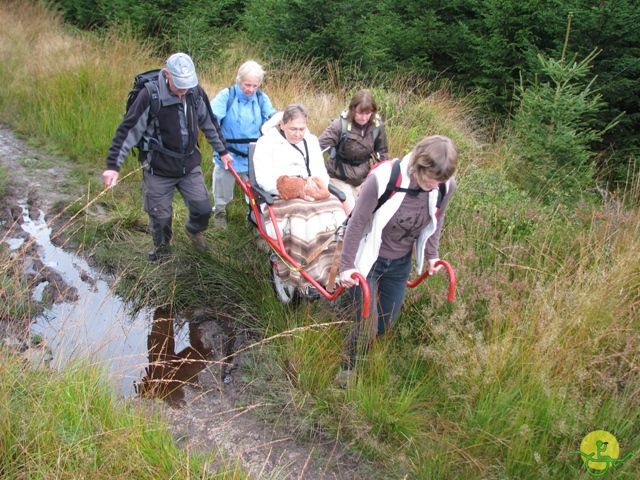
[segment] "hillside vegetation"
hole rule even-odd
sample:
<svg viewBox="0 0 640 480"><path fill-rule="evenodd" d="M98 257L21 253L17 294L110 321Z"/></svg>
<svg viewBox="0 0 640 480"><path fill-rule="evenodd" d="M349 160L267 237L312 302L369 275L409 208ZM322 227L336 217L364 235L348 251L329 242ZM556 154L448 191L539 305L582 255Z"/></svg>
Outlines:
<svg viewBox="0 0 640 480"><path fill-rule="evenodd" d="M617 118L617 124L592 145L603 152L598 163L598 177L602 183L625 183L629 165L634 163L640 152L640 46L640 10L635 0L545 0L529 1L507 0L461 0L435 1L361 0L356 4L351 0L309 0L292 2L287 0L142 0L131 2L120 0L54 0L66 20L83 28L104 29L125 24L139 37L150 39L158 52L184 50L202 58L225 55L231 41L247 38L268 51L270 58L286 65L293 54L316 61L317 74L330 79L338 66L340 73L352 82L374 77L377 83L391 84L399 71L412 78L447 79L453 81L458 89L475 93L475 102L483 107L483 114L500 122L518 105L518 87L522 82L549 81L549 73L538 60L538 55L559 58L567 43L565 36L569 22L569 50L583 58L595 51L593 74L599 78L597 87L606 103L588 119L596 129L604 129ZM411 87L424 93L429 91L414 81Z"/></svg>
<svg viewBox="0 0 640 480"><path fill-rule="evenodd" d="M538 59L558 82L522 84L517 112L496 135L477 114L477 96L457 96L442 83L416 82L416 76L395 76L382 87L375 83L350 83L337 73L329 80L317 76L314 63L294 58L279 62L247 45L235 44L217 58L195 58L203 84L210 96L233 81L238 63L250 57L265 63L268 76L264 87L279 108L293 101L304 103L310 110L310 129L317 135L342 108L354 89L372 87L388 125L391 154L401 156L425 134L448 134L459 146L458 190L449 208L440 254L456 268L458 283L456 303L446 304L444 278L435 278L410 293L394 332L377 343L359 365L357 378L346 391L333 385L348 325L321 302L294 309L277 303L269 287L267 258L256 250L253 232L244 220L246 208L240 197L231 204L229 230L205 233L213 248L208 254L194 254L180 226L186 210L176 199L174 260L160 268L145 261L149 239L139 191L140 173L134 157L127 159L121 183L104 194L98 179L113 132L122 118L124 102L134 74L162 63L149 47L116 30L97 35L72 30L55 15L30 4L4 2L0 8L0 120L21 133L67 155L89 187L83 196L96 200L104 214L74 206L68 212L80 214L69 230L95 260L118 273L120 293L140 303L172 304L177 308L208 306L222 309L264 338L245 371L255 398L269 398L260 415L290 424L294 434L304 438L321 434L342 439L350 448L386 465L380 478L471 479L534 479L589 478L576 451L587 432L600 429L613 433L624 452L640 452L640 240L639 185L630 181L622 191L598 197L590 176L595 160L587 145L604 132L581 119L597 111L600 99L590 89L589 57L573 62L563 55ZM640 454L615 467L615 479L635 479L640 468ZM558 149L576 163L559 165ZM11 313L22 312L16 297ZM204 160L205 173L209 178L212 165ZM212 155L207 145L202 159Z"/></svg>

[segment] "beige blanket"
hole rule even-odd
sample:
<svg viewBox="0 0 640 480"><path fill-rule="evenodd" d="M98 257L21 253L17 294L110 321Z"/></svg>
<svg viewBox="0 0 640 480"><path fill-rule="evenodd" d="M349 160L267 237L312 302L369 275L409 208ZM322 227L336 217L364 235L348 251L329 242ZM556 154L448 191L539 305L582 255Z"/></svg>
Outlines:
<svg viewBox="0 0 640 480"><path fill-rule="evenodd" d="M327 285L330 275L332 265L338 263L342 244L342 231L338 231L346 218L346 214L341 204L334 196L327 199L311 202L300 199L282 200L276 200L273 207L287 253L315 280L330 291L334 290L334 285ZM285 283L304 289L309 285L296 269L286 264L280 259L277 263L278 274ZM265 225L267 232L275 239L275 232L267 214Z"/></svg>

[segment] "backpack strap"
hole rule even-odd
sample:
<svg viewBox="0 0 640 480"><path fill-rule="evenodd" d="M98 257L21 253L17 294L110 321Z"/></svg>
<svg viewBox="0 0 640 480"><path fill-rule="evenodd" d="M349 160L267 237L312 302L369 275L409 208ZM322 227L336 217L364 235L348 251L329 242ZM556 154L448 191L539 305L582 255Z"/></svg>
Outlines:
<svg viewBox="0 0 640 480"><path fill-rule="evenodd" d="M152 80L145 83L143 86L148 92L150 100L150 106L148 116L148 124L152 125L152 136L150 137L143 136L139 144L139 151L145 151L158 150L158 145L164 150L160 136L158 114L160 109L159 88L157 80Z"/></svg>
<svg viewBox="0 0 640 480"><path fill-rule="evenodd" d="M400 189L401 181L402 181L400 169L400 159L396 159L393 163L390 177L384 192L378 199L378 203L373 211L374 214L394 193Z"/></svg>
<svg viewBox="0 0 640 480"><path fill-rule="evenodd" d="M374 213L396 192L403 192L412 195L416 195L424 191L420 188L415 189L409 188L404 188L400 186L402 181L400 169L400 159L396 159L393 163L390 177L384 192L379 198L376 206L373 212ZM447 185L445 181L438 184L438 197L436 203L436 216L439 215L442 202L447 190Z"/></svg>
<svg viewBox="0 0 640 480"><path fill-rule="evenodd" d="M436 212L435 214L437 218L440 215L442 202L447 192L447 182L441 182L443 183L439 183L438 190L438 198L436 204Z"/></svg>
<svg viewBox="0 0 640 480"><path fill-rule="evenodd" d="M264 102L263 95L262 91L258 88L258 89L256 92L256 98L258 102L259 107L261 112L262 113Z"/></svg>
<svg viewBox="0 0 640 480"><path fill-rule="evenodd" d="M377 141L380 134L381 126L381 120L380 116L376 113L374 119L372 132L372 136L374 148L374 153L373 151L374 156L376 154L375 150L375 146L376 142Z"/></svg>
<svg viewBox="0 0 640 480"><path fill-rule="evenodd" d="M235 87L234 89L235 84L232 84L227 88L228 92L228 97L226 106L225 111L225 113L228 112L234 101L236 96ZM226 114L225 116L220 123L221 125L223 124L226 117Z"/></svg>
<svg viewBox="0 0 640 480"><path fill-rule="evenodd" d="M157 117L160 107L159 92L159 88L157 80L147 82L144 86L147 90L149 94L150 100L150 113L156 117Z"/></svg>
<svg viewBox="0 0 640 480"><path fill-rule="evenodd" d="M232 105L236 97L235 84L233 84L227 87L228 93L228 97L225 112L228 112ZM258 138L230 138L225 140L227 143L242 144L248 144L256 142ZM262 92L259 88L256 92L256 98L262 115L262 112L264 101ZM238 156L244 157L248 157L247 153L238 150L231 146L227 145L228 150ZM219 122L221 127L224 123L227 115Z"/></svg>

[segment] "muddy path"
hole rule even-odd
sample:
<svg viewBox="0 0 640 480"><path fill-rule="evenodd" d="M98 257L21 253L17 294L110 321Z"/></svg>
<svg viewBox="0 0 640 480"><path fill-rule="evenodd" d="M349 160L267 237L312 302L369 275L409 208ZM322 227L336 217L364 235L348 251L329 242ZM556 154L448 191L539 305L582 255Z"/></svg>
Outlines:
<svg viewBox="0 0 640 480"><path fill-rule="evenodd" d="M374 466L352 454L338 441L324 438L298 439L294 430L262 421L255 415L264 405L250 402L247 383L242 373L247 347L254 340L221 311L173 312L151 306L146 311L125 319L128 327L125 340L128 344L126 357L135 359L122 389L116 385L116 392L139 404L143 409L163 415L179 445L190 450L217 453L229 464L237 462L255 478L302 479L341 479L382 478ZM48 257L43 257L43 240L34 241L29 225L40 223L55 234L56 222L52 222L54 205L74 200L83 194L68 186L70 167L65 159L49 155L29 146L9 129L0 125L0 162L9 174L9 191L0 210L0 242L11 248L13 261L27 279L35 299L47 297L50 303L49 317L58 305L75 305L110 280L82 259L69 261L79 271L71 281L58 271L56 256L63 257L63 236L58 236L54 246L48 247ZM0 318L0 342L15 344L18 350L30 350L34 324L21 324L12 318ZM89 334L77 340L90 352L93 347ZM59 329L53 317L48 318L50 328ZM53 350L49 354L55 358L58 354L52 341ZM75 325L72 331L84 331Z"/></svg>

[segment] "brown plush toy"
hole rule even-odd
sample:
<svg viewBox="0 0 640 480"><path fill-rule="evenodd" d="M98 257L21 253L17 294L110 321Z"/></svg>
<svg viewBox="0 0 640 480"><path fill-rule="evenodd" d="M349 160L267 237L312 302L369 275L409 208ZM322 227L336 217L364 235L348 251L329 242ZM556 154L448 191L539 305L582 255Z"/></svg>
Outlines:
<svg viewBox="0 0 640 480"><path fill-rule="evenodd" d="M277 179L276 187L281 198L287 200L294 198L300 198L309 201L319 200L328 198L329 192L323 181L317 177L309 177L305 179L299 177L295 177L283 175Z"/></svg>
<svg viewBox="0 0 640 480"><path fill-rule="evenodd" d="M303 198L304 194L304 187L306 183L305 179L298 177L294 177L283 175L278 178L277 181L276 186L281 199L287 200L295 198Z"/></svg>

